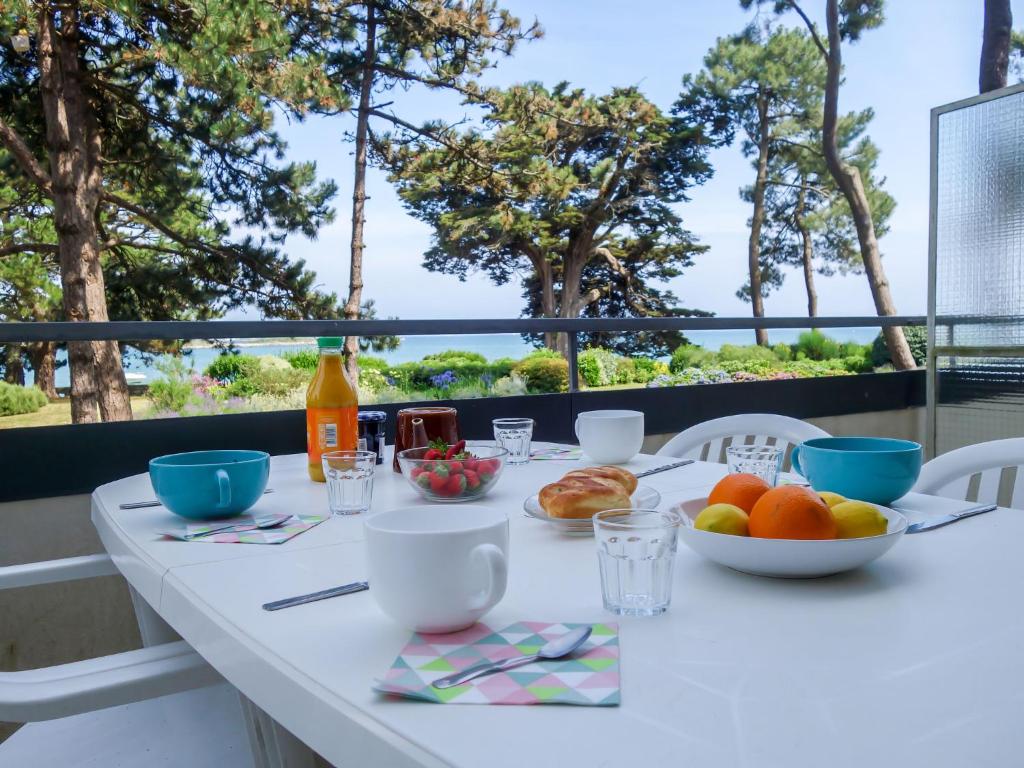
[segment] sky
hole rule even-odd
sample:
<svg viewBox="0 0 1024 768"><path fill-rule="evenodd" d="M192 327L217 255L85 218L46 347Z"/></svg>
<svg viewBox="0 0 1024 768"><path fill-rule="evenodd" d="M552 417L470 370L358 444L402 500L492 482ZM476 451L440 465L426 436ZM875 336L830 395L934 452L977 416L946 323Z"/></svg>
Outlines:
<svg viewBox="0 0 1024 768"><path fill-rule="evenodd" d="M857 44L843 46L847 80L840 94L840 111L874 107L876 117L867 131L881 150L878 170L897 203L890 230L880 243L898 312L922 315L926 310L930 108L976 94L982 23L983 0L888 0L884 26L866 33ZM540 0L507 0L502 4L526 22L537 18L546 32L542 40L522 45L483 79L494 86L536 80L551 86L563 79L598 95L616 86L635 85L665 111L678 97L682 75L699 71L704 55L717 38L742 30L755 16L741 10L738 0ZM523 310L518 285L494 286L481 274L465 281L423 270L420 257L430 244L431 228L409 216L383 173L372 168L368 176L364 298L375 299L379 317L422 318L514 318ZM714 176L678 208L686 227L710 248L681 276L668 283L682 306L707 310L722 316L749 316L751 307L734 296L745 279L749 205L740 200L738 190L752 181L753 171L737 145L713 151ZM352 164L352 147L343 134L355 125L350 118L315 118L279 126L293 160L315 160L320 176L334 179L339 187L336 222L322 229L316 241L290 237L286 250L317 272L319 286L344 298L348 282ZM875 314L864 275L818 277L820 315ZM457 119L465 113L457 100L433 93L397 91L388 97L404 117ZM765 299L767 316L805 315L806 300L800 275L791 270L782 288ZM804 8L820 22L824 0L804 0ZM1013 9L1018 19L1024 18L1024 0L1016 0ZM783 23L798 23L791 15Z"/></svg>

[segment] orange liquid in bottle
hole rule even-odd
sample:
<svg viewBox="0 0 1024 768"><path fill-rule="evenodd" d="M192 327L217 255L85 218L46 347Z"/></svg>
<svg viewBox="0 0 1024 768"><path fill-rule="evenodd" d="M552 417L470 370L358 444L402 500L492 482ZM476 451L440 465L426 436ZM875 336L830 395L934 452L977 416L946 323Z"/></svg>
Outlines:
<svg viewBox="0 0 1024 768"><path fill-rule="evenodd" d="M337 450L356 450L358 430L357 417L358 402L356 391L344 372L341 350L341 338L318 338L320 355L317 369L307 391L307 440L308 470L310 478L317 482L325 482L321 459L322 453Z"/></svg>

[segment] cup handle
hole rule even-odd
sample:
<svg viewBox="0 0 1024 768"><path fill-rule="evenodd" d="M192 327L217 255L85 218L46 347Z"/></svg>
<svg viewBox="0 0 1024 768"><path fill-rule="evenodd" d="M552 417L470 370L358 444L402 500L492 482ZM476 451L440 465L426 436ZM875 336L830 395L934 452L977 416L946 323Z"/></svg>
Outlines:
<svg viewBox="0 0 1024 768"><path fill-rule="evenodd" d="M217 469L216 475L219 491L219 499L218 508L221 509L228 507L231 502L231 486L230 479L227 472L223 469Z"/></svg>
<svg viewBox="0 0 1024 768"><path fill-rule="evenodd" d="M792 467L797 473L806 478L806 476L799 463L799 455L800 445L794 446L790 459Z"/></svg>
<svg viewBox="0 0 1024 768"><path fill-rule="evenodd" d="M578 415L574 423L574 434L578 442L579 438L579 418Z"/></svg>
<svg viewBox="0 0 1024 768"><path fill-rule="evenodd" d="M508 570L506 557L501 549L495 545L490 543L479 544L470 553L470 559L484 558L488 571L488 587L471 600L469 606L470 610L488 610L498 603L506 591Z"/></svg>

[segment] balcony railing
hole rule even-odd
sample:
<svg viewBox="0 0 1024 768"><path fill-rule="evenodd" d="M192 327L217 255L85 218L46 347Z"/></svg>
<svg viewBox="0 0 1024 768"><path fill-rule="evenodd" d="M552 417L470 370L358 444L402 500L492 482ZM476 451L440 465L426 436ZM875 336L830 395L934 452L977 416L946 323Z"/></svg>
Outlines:
<svg viewBox="0 0 1024 768"><path fill-rule="evenodd" d="M578 391L577 334L592 332L620 333L666 330L729 330L874 327L925 325L924 316L812 318L484 319L455 320L127 322L91 323L0 323L0 344L38 341L234 339L360 335L369 336L557 332L569 334L569 393L431 402L458 406L463 432L470 438L489 438L492 418L503 414L535 418L535 439L574 442L573 426L578 412L598 408L629 408L645 411L647 434L668 434L721 415L767 411L803 418L906 409L925 405L925 379L922 371L792 380L713 384L663 388ZM0 501L84 493L116 478L145 471L149 458L164 453L222 447L254 447L275 455L305 451L305 428L303 411L285 411L0 430L0 461L4 468L4 482L0 484ZM387 413L393 425L394 413L409 403L374 405Z"/></svg>

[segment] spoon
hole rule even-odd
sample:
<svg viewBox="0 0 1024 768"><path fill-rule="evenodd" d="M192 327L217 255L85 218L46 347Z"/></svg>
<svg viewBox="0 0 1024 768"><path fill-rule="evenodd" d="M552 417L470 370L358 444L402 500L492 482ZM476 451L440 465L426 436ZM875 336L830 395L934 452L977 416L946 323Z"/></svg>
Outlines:
<svg viewBox="0 0 1024 768"><path fill-rule="evenodd" d="M591 636L592 626L586 625L572 630L550 641L540 648L536 654L521 656L496 662L486 662L435 680L431 686L440 689L446 689L462 684L478 677L496 672L503 671L542 659L549 660L558 659L570 654L581 646Z"/></svg>

